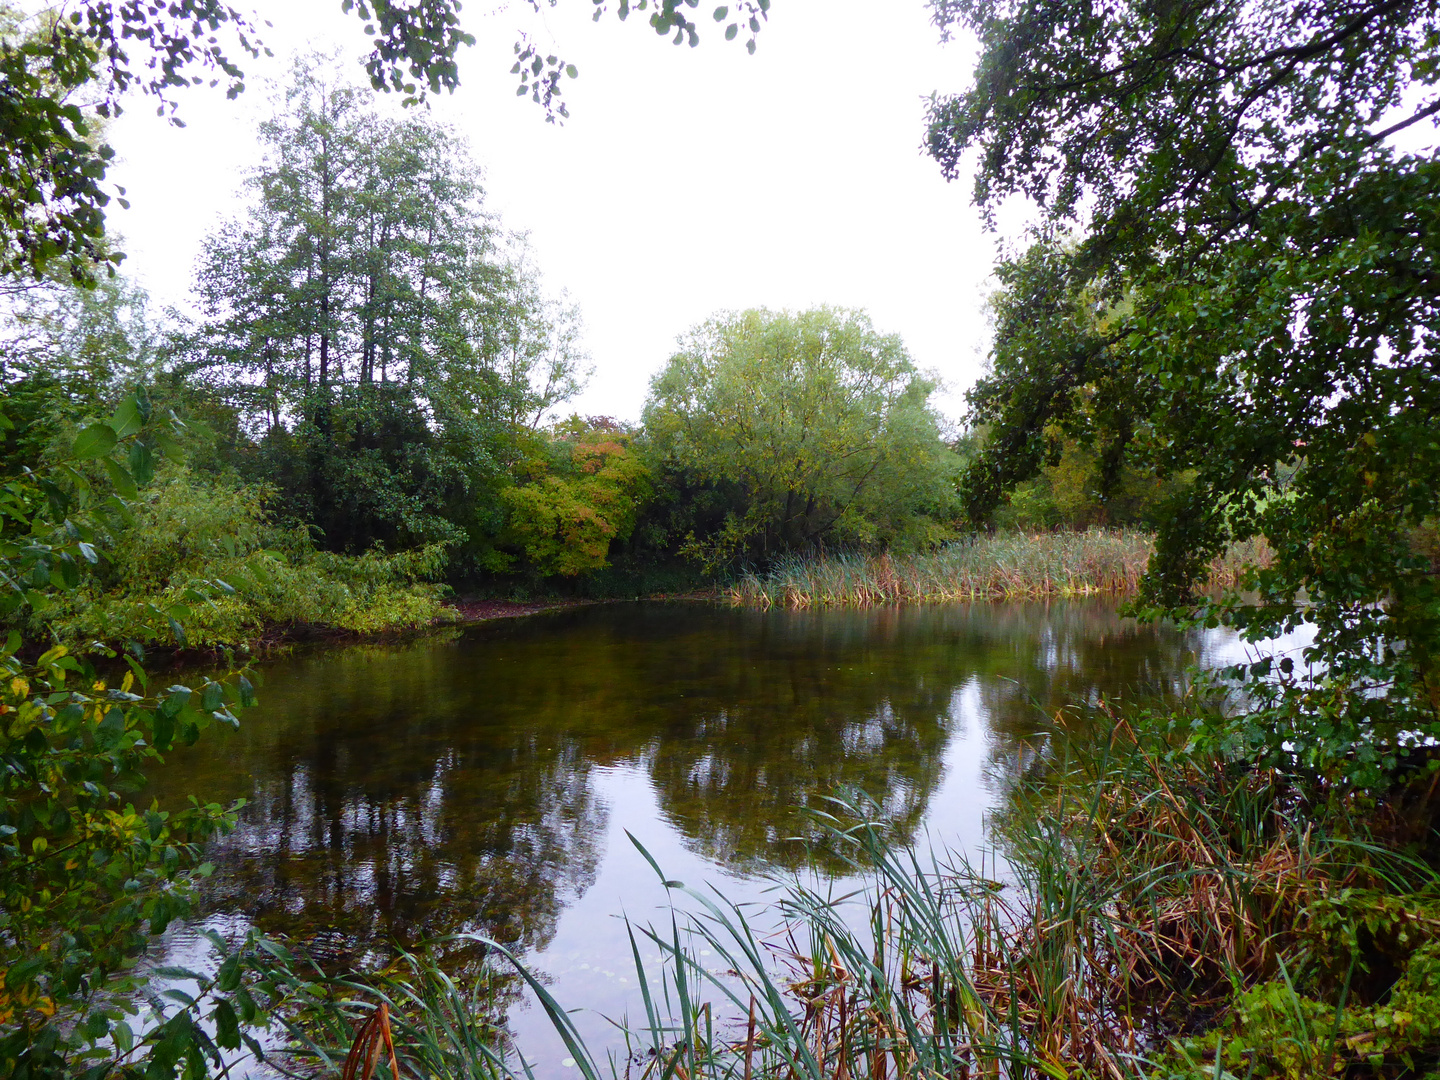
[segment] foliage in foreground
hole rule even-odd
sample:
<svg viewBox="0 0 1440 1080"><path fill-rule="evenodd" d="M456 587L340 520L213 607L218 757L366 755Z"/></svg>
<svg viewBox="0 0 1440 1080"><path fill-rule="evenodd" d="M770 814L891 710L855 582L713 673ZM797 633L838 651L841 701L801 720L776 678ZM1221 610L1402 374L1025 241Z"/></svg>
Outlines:
<svg viewBox="0 0 1440 1080"><path fill-rule="evenodd" d="M727 591L732 602L766 607L863 606L874 604L1033 599L1101 594L1124 595L1136 593L1153 549L1153 536L1139 531L1091 529L1081 533L1064 532L1031 534L1017 532L982 535L928 552L871 556L849 553L786 557L762 573L749 572ZM1212 568L1211 583L1230 587L1239 580L1243 567L1264 559L1263 546L1252 545L1228 552Z"/></svg>
<svg viewBox="0 0 1440 1080"><path fill-rule="evenodd" d="M1000 266L992 370L971 392L972 420L989 425L990 438L962 485L972 519L984 520L1012 489L1037 475L1065 437L1091 450L1101 484L1113 487L1132 463L1176 485L1155 518L1158 544L1144 592L1157 608L1220 620L1258 641L1307 624L1315 632L1305 658L1325 675L1278 683L1251 749L1273 763L1381 788L1406 751L1440 735L1440 566L1417 536L1433 535L1440 508L1440 377L1431 343L1440 324L1440 289L1432 270L1440 248L1440 164L1434 146L1412 138L1440 113L1435 56L1440 10L1433 1L1284 0L1056 7L1045 0L933 0L939 25L974 30L983 47L972 89L932 103L928 145L949 176L977 149L976 199L989 213L1017 194L1041 207L1037 243ZM1215 555L1252 536L1266 539L1274 560L1225 603L1197 604L1193 591Z"/></svg>
<svg viewBox="0 0 1440 1080"><path fill-rule="evenodd" d="M0 615L13 626L0 654L0 1071L18 1078L87 1075L204 1077L218 1071L263 1027L271 1005L291 992L269 979L289 971L268 945L252 940L230 946L214 936L216 971L190 976L159 972L172 983L162 991L138 965L150 943L174 921L191 915L194 884L209 873L204 844L234 827L237 810L193 797L188 806L162 808L143 794L147 775L175 747L193 744L210 725L237 725L236 710L254 702L253 686L242 670L188 684L153 684L138 659L146 642L214 645L246 639L265 621L296 619L360 629L431 619L439 605L432 590L404 583L436 560L436 553L349 558L316 552L308 539L268 528L255 489L195 477L177 459L189 432L142 396L125 398L110 419L82 421L72 438L43 440L37 462L0 481ZM0 427L15 435L13 421L0 414ZM125 647L120 655L96 637Z"/></svg>
<svg viewBox="0 0 1440 1080"><path fill-rule="evenodd" d="M645 1014L619 1019L627 1055L606 1063L587 1050L563 1007L564 989L546 988L517 966L588 1080L611 1074L648 1078L1040 1077L1201 1078L1419 1077L1440 1067L1440 876L1411 849L1433 820L1422 771L1415 789L1397 788L1387 808L1348 806L1275 771L1169 749L1167 744L1101 717L1102 731L1081 732L1074 758L1051 761L1049 774L1024 781L1002 822L1006 856L991 866L891 847L866 800L837 801L826 820L864 885L843 897L792 884L773 908L757 911L657 875L682 906L668 926L630 928ZM395 1011L402 1075L519 1077L524 1067L477 999L423 956L408 956L373 983L344 982L342 1013L364 1018L382 1002ZM312 1032L301 1058L340 1059L350 1029L330 1023ZM658 970L640 959L657 948L664 959ZM1365 822L1384 822L1384 836L1366 830Z"/></svg>
<svg viewBox="0 0 1440 1080"><path fill-rule="evenodd" d="M241 672L195 685L152 686L138 662L92 642L75 649L12 630L0 658L0 960L0 1073L19 1078L77 1075L203 1076L241 1043L240 1020L255 1021L261 1010L241 991L238 959L223 966L216 993L194 1001L177 998L138 1021L146 985L134 966L151 939L189 911L193 882L210 871L202 861L204 841L233 828L236 809L193 799L187 808L166 811L139 796L147 771L175 746L194 742L208 725L237 723L233 710L253 700L251 683ZM80 585L107 552L107 540L128 518L137 487L133 469L158 447L177 447L183 425L152 410L145 399L129 398L109 420L86 423L47 469L23 471L0 481L0 611L23 622ZM188 591L196 604L231 591L223 579L193 580Z"/></svg>

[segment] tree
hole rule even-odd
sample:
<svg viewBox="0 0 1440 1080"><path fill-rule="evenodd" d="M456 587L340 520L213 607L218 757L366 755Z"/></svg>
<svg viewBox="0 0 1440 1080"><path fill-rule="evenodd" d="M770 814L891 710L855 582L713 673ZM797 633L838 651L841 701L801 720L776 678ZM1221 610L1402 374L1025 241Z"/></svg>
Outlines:
<svg viewBox="0 0 1440 1080"><path fill-rule="evenodd" d="M993 443L967 475L966 492L975 515L993 508L1002 490L1038 469L1037 441L1048 423L1071 420L1082 398L1105 398L1092 431L1166 476L1195 471L1163 513L1146 596L1168 611L1199 611L1259 638L1313 623L1315 679L1301 679L1286 657L1271 697L1244 732L1246 750L1366 783L1380 783L1408 748L1440 733L1440 594L1422 536L1434 527L1440 488L1440 381L1431 344L1440 318L1436 197L1440 173L1433 151L1405 152L1396 138L1440 112L1434 44L1440 36L1440 7L1429 1L1261 3L1235 0L1156 6L1122 0L1096 8L983 0L934 0L938 23L973 27L984 47L973 90L932 105L928 146L949 176L968 147L979 147L976 199L988 210L1012 194L1040 204L1047 236L1003 271L1010 293L998 327L993 371L973 395L977 419L992 423ZM1225 544L1258 535L1270 541L1275 565L1254 575L1255 600L1198 605L1191 590ZM1078 230L1082 238L1067 249L1055 241ZM1273 671L1267 658L1251 674Z"/></svg>
<svg viewBox="0 0 1440 1080"><path fill-rule="evenodd" d="M209 355L251 375L272 426L286 409L308 415L329 390L344 383L423 382L433 374L429 359L441 345L464 346L469 339L462 317L506 286L503 269L492 256L497 233L482 210L478 172L455 133L418 116L399 122L378 117L359 88L347 84L319 57L297 60L279 111L259 129L266 160L248 179L254 200L247 213L208 238L197 281Z"/></svg>
<svg viewBox="0 0 1440 1080"><path fill-rule="evenodd" d="M115 152L96 138L99 123L120 113L122 96L135 90L157 99L159 112L175 118L177 89L208 80L214 86L224 79L230 98L244 91L244 76L235 55L259 56L265 50L245 16L221 0L180 0L167 4L87 1L60 15L50 10L28 17L0 11L0 276L23 275L39 279L60 274L86 285L124 258L105 242L105 213L112 196L102 184ZM459 85L458 50L475 39L460 27L460 0L342 0L341 8L362 18L374 44L364 65L373 89L400 93L408 104ZM577 77L575 66L540 50L523 33L515 45L518 91L544 106L549 121L569 115L560 99L562 75ZM698 45L698 24L684 13L699 0L637 0L634 10L650 9L649 24L659 34ZM738 0L732 21L728 5L713 12L731 41L747 23L751 53L771 0ZM632 12L631 0L619 0L616 11L623 21ZM610 6L599 0L593 8L597 22ZM82 105L76 94L84 88L94 100ZM538 13L542 0L529 0Z"/></svg>
<svg viewBox="0 0 1440 1080"><path fill-rule="evenodd" d="M436 541L462 543L498 526L500 511L490 493L522 455L515 438L578 388L584 373L576 313L545 297L524 254L484 210L479 175L458 135L422 116L387 120L368 107L364 91L332 78L318 60L298 62L281 111L260 129L267 159L250 179L254 200L248 212L209 238L197 285L206 323L189 348L186 371L207 377L242 415L242 423L262 447L258 460L267 481L279 481L285 514L318 527L332 550L362 550L377 540L401 548Z"/></svg>
<svg viewBox="0 0 1440 1080"><path fill-rule="evenodd" d="M652 486L650 470L634 443L633 433L603 419L588 421L573 417L551 431L552 438L540 442L517 471L517 484L502 490L501 497L510 513L509 531L519 543L526 561L542 574L572 577L607 567L612 543L628 539Z"/></svg>
<svg viewBox="0 0 1440 1080"><path fill-rule="evenodd" d="M739 556L763 558L821 543L836 545L923 542L946 515L953 457L940 440L936 417L927 403L935 385L918 372L898 336L878 334L865 313L822 307L798 314L760 309L718 315L692 330L652 384L643 422L661 460L735 492L738 504L717 536L694 540L695 550L715 565Z"/></svg>

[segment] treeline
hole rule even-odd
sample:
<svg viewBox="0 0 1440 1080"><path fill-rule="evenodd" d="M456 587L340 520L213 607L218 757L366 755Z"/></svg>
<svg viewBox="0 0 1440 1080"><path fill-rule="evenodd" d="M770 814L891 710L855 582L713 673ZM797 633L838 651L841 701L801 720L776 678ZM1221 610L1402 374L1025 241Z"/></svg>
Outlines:
<svg viewBox="0 0 1440 1080"><path fill-rule="evenodd" d="M113 276L88 289L60 283L15 285L8 300L11 327L0 351L5 412L15 424L2 443L8 476L69 450L77 431L137 392L145 408L182 420L184 436L164 446L138 442L130 463L137 490L102 568L45 617L70 635L114 640L154 634L155 614L179 605L189 644L239 643L285 623L367 630L427 623L443 615L442 591L495 595L631 595L695 587L736 571L814 550L921 550L964 532L956 483L980 436L949 437L930 399L936 383L918 369L898 336L880 333L860 311L722 313L690 331L652 385L641 425L564 414L588 373L577 310L547 293L524 243L486 208L480 171L456 132L420 113L382 115L369 96L314 59L296 62L277 114L258 129L264 160L248 177L245 208L206 239L196 272L193 315L156 314L138 289ZM1023 492L1003 524L1045 527L1136 521L1145 491L1107 515L1103 497L1083 485L1084 447L1070 445L1045 492ZM184 597L211 580L235 589L198 606Z"/></svg>

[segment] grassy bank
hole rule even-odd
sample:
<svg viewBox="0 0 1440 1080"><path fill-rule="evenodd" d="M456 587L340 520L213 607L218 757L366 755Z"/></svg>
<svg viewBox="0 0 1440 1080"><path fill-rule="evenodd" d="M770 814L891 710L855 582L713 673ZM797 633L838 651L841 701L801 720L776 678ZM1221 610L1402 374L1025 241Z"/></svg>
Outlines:
<svg viewBox="0 0 1440 1080"><path fill-rule="evenodd" d="M860 606L875 604L1035 599L1135 592L1154 546L1151 534L1132 530L1091 529L1083 532L1005 533L983 535L930 552L896 556L844 553L785 558L764 574L747 574L728 590L732 602L763 607ZM1243 566L1264 556L1258 547L1245 546L1232 551L1214 565L1213 584L1234 585Z"/></svg>
<svg viewBox="0 0 1440 1080"><path fill-rule="evenodd" d="M1199 754L1173 754L1164 739L1102 717L1066 750L1066 732L1054 731L1045 771L1022 781L997 827L1007 859L1000 868L891 845L862 798L836 803L828 824L850 852L865 888L838 901L792 885L767 912L731 904L710 890L691 890L658 874L680 914L657 928L631 927L646 1013L620 1019L630 1053L609 1062L583 1044L564 1009L565 987L530 982L586 1080L621 1074L643 1080L898 1080L925 1077L1167 1078L1436 1077L1440 1071L1440 881L1425 853L1435 814L1428 777L1373 804L1345 799L1282 774ZM402 1076L519 1078L527 1071L477 997L422 957L408 957L377 981L345 983L321 1010L330 1020L304 1033L302 1060L343 1058L352 1026L386 1006ZM657 948L667 961L659 972L637 961Z"/></svg>

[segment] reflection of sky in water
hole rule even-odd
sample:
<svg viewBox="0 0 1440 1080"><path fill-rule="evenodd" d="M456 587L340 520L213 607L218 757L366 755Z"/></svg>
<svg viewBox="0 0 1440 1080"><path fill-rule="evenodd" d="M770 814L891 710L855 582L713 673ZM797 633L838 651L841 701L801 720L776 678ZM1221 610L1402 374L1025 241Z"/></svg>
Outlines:
<svg viewBox="0 0 1440 1080"><path fill-rule="evenodd" d="M1231 663L1245 653L1233 635L1135 626L1103 602L1045 605L986 605L824 612L749 612L699 605L615 605L532 619L397 647L358 648L268 664L260 708L241 727L174 759L160 785L162 798L192 791L251 800L240 829L212 852L219 869L206 899L212 911L314 943L335 962L359 962L391 940L465 931L494 936L520 949L596 1045L618 1045L609 1017L642 1012L625 921L668 923L665 890L625 831L644 844L668 876L753 904L806 865L804 834L823 871L841 866L796 807L819 807L839 785L856 785L878 799L883 816L902 837L977 857L986 847L984 819L1042 747L1038 717L1076 701L1179 690L1188 663ZM541 1077L564 1075L564 1051L540 1008L523 1000L511 1011L510 1026ZM196 952L193 934L172 933L171 954Z"/></svg>
<svg viewBox="0 0 1440 1080"><path fill-rule="evenodd" d="M635 971L624 915L638 926L669 927L668 897L652 869L625 835L627 829L651 854L668 876L694 886L712 884L728 901L760 905L777 890L777 879L728 872L691 849L680 827L665 814L645 773L631 765L597 771L595 780L600 802L607 807L609 824L599 845L605 852L596 880L561 916L553 939L544 949L531 955L531 962L566 1007L582 1010L571 1018L593 1046L615 1045L615 1029L607 1018L642 1018L645 1010ZM986 767L987 755L976 751L988 739L984 710L975 680L953 693L941 781L929 796L920 842L928 832L936 845L977 854L985 847L984 818L1001 797ZM511 1013L511 1029L540 1075L549 1074L569 1056L541 1009L529 998ZM657 950L637 934L643 959L653 966ZM837 892L850 889L843 879L836 883Z"/></svg>
<svg viewBox="0 0 1440 1080"><path fill-rule="evenodd" d="M1268 656L1277 658L1290 657L1295 660L1297 672L1302 668L1302 651L1314 642L1316 627L1312 624L1306 624L1294 632L1278 639L1267 638L1253 643L1244 641L1237 631L1222 628L1206 632L1197 655L1201 666L1212 668L1252 661Z"/></svg>

